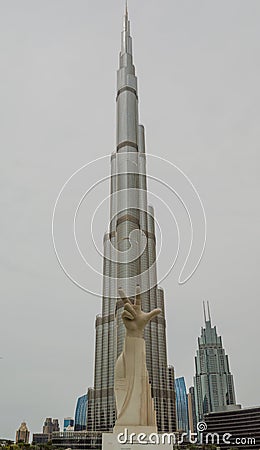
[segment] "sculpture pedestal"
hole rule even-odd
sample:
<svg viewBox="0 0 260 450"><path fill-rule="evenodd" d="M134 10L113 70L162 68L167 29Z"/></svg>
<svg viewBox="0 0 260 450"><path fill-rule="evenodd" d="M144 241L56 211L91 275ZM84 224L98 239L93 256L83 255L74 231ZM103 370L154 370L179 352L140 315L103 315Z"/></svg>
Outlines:
<svg viewBox="0 0 260 450"><path fill-rule="evenodd" d="M154 434L151 435L152 442L150 444L148 439L147 444L145 440L141 435L142 443L140 441L140 434L145 432L145 430L142 431L138 430L131 430L131 432L118 434L119 433L104 433L102 436L102 450L157 450L172 450L174 445L166 443L162 443L156 444L156 435ZM131 433L135 433L135 436L131 438ZM146 436L149 438L150 435L148 433Z"/></svg>

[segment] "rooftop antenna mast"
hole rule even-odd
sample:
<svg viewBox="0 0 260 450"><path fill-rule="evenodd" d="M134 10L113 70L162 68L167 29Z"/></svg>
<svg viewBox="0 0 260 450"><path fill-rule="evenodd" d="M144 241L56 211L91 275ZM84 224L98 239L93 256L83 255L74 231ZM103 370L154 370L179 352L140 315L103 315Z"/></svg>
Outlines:
<svg viewBox="0 0 260 450"><path fill-rule="evenodd" d="M208 319L211 323L211 317L210 312L209 301L207 301L208 315Z"/></svg>
<svg viewBox="0 0 260 450"><path fill-rule="evenodd" d="M205 301L203 301L203 306L204 316L204 320L206 324L206 312L205 305Z"/></svg>

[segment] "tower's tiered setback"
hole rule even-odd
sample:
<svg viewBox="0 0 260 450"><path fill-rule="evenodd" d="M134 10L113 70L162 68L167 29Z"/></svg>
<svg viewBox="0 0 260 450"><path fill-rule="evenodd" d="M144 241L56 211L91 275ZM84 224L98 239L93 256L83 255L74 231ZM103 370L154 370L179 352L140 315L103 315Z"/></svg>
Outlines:
<svg viewBox="0 0 260 450"><path fill-rule="evenodd" d="M161 308L162 313L151 321L145 331L147 365L156 412L158 431L175 431L176 427L174 380L173 368L167 366L167 355L165 326L164 292L157 284L156 261L156 243L153 208L147 205L146 161L144 127L139 124L137 80L133 63L132 48L132 39L130 35L130 24L126 10L123 26L119 69L117 75L117 151L111 155L111 185L110 226L109 231L104 237L104 253L102 314L96 318L96 337L94 389L89 389L88 400L87 431L112 431L116 417L114 393L114 370L116 359L122 351L125 331L121 317L123 302L117 298L118 287L122 287L130 298L135 289L136 284L140 285L142 292L142 303L144 311L150 311L155 308ZM146 242L144 251L140 251L141 241L135 237L142 232ZM121 257L116 263L113 248L121 251L121 255L128 255L124 261ZM133 257L131 245L136 238L138 244Z"/></svg>

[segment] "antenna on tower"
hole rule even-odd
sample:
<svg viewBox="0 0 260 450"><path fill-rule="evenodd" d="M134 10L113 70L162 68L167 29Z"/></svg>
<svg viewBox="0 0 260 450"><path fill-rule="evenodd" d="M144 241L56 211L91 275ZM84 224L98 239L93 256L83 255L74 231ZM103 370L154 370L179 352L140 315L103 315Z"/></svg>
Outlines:
<svg viewBox="0 0 260 450"><path fill-rule="evenodd" d="M206 324L206 314L205 305L205 301L203 301L203 306L204 316L204 320Z"/></svg>
<svg viewBox="0 0 260 450"><path fill-rule="evenodd" d="M211 323L211 317L210 312L209 301L207 301L208 314L208 318Z"/></svg>

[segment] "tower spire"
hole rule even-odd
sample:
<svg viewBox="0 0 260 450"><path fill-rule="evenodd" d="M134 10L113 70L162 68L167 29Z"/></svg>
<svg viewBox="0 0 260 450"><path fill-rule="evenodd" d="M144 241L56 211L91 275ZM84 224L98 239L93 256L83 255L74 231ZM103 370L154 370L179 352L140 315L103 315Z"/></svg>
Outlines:
<svg viewBox="0 0 260 450"><path fill-rule="evenodd" d="M205 301L203 301L203 306L204 318L205 324L206 322L206 314L205 305Z"/></svg>
<svg viewBox="0 0 260 450"><path fill-rule="evenodd" d="M208 319L211 324L211 316L210 312L209 301L207 301L208 316Z"/></svg>
<svg viewBox="0 0 260 450"><path fill-rule="evenodd" d="M132 40L130 34L130 23L128 15L128 5L127 0L126 0L125 7L125 11L123 19L123 25L122 38L121 55L125 54L126 53L132 54Z"/></svg>
<svg viewBox="0 0 260 450"><path fill-rule="evenodd" d="M133 61L132 46L132 38L130 32L130 22L128 16L128 8L126 3L125 13L123 20L123 29L121 33L121 49L119 57L119 69L117 73L117 151L122 152L134 152L138 151L139 131L138 96L137 93L137 78L135 74L135 69Z"/></svg>

